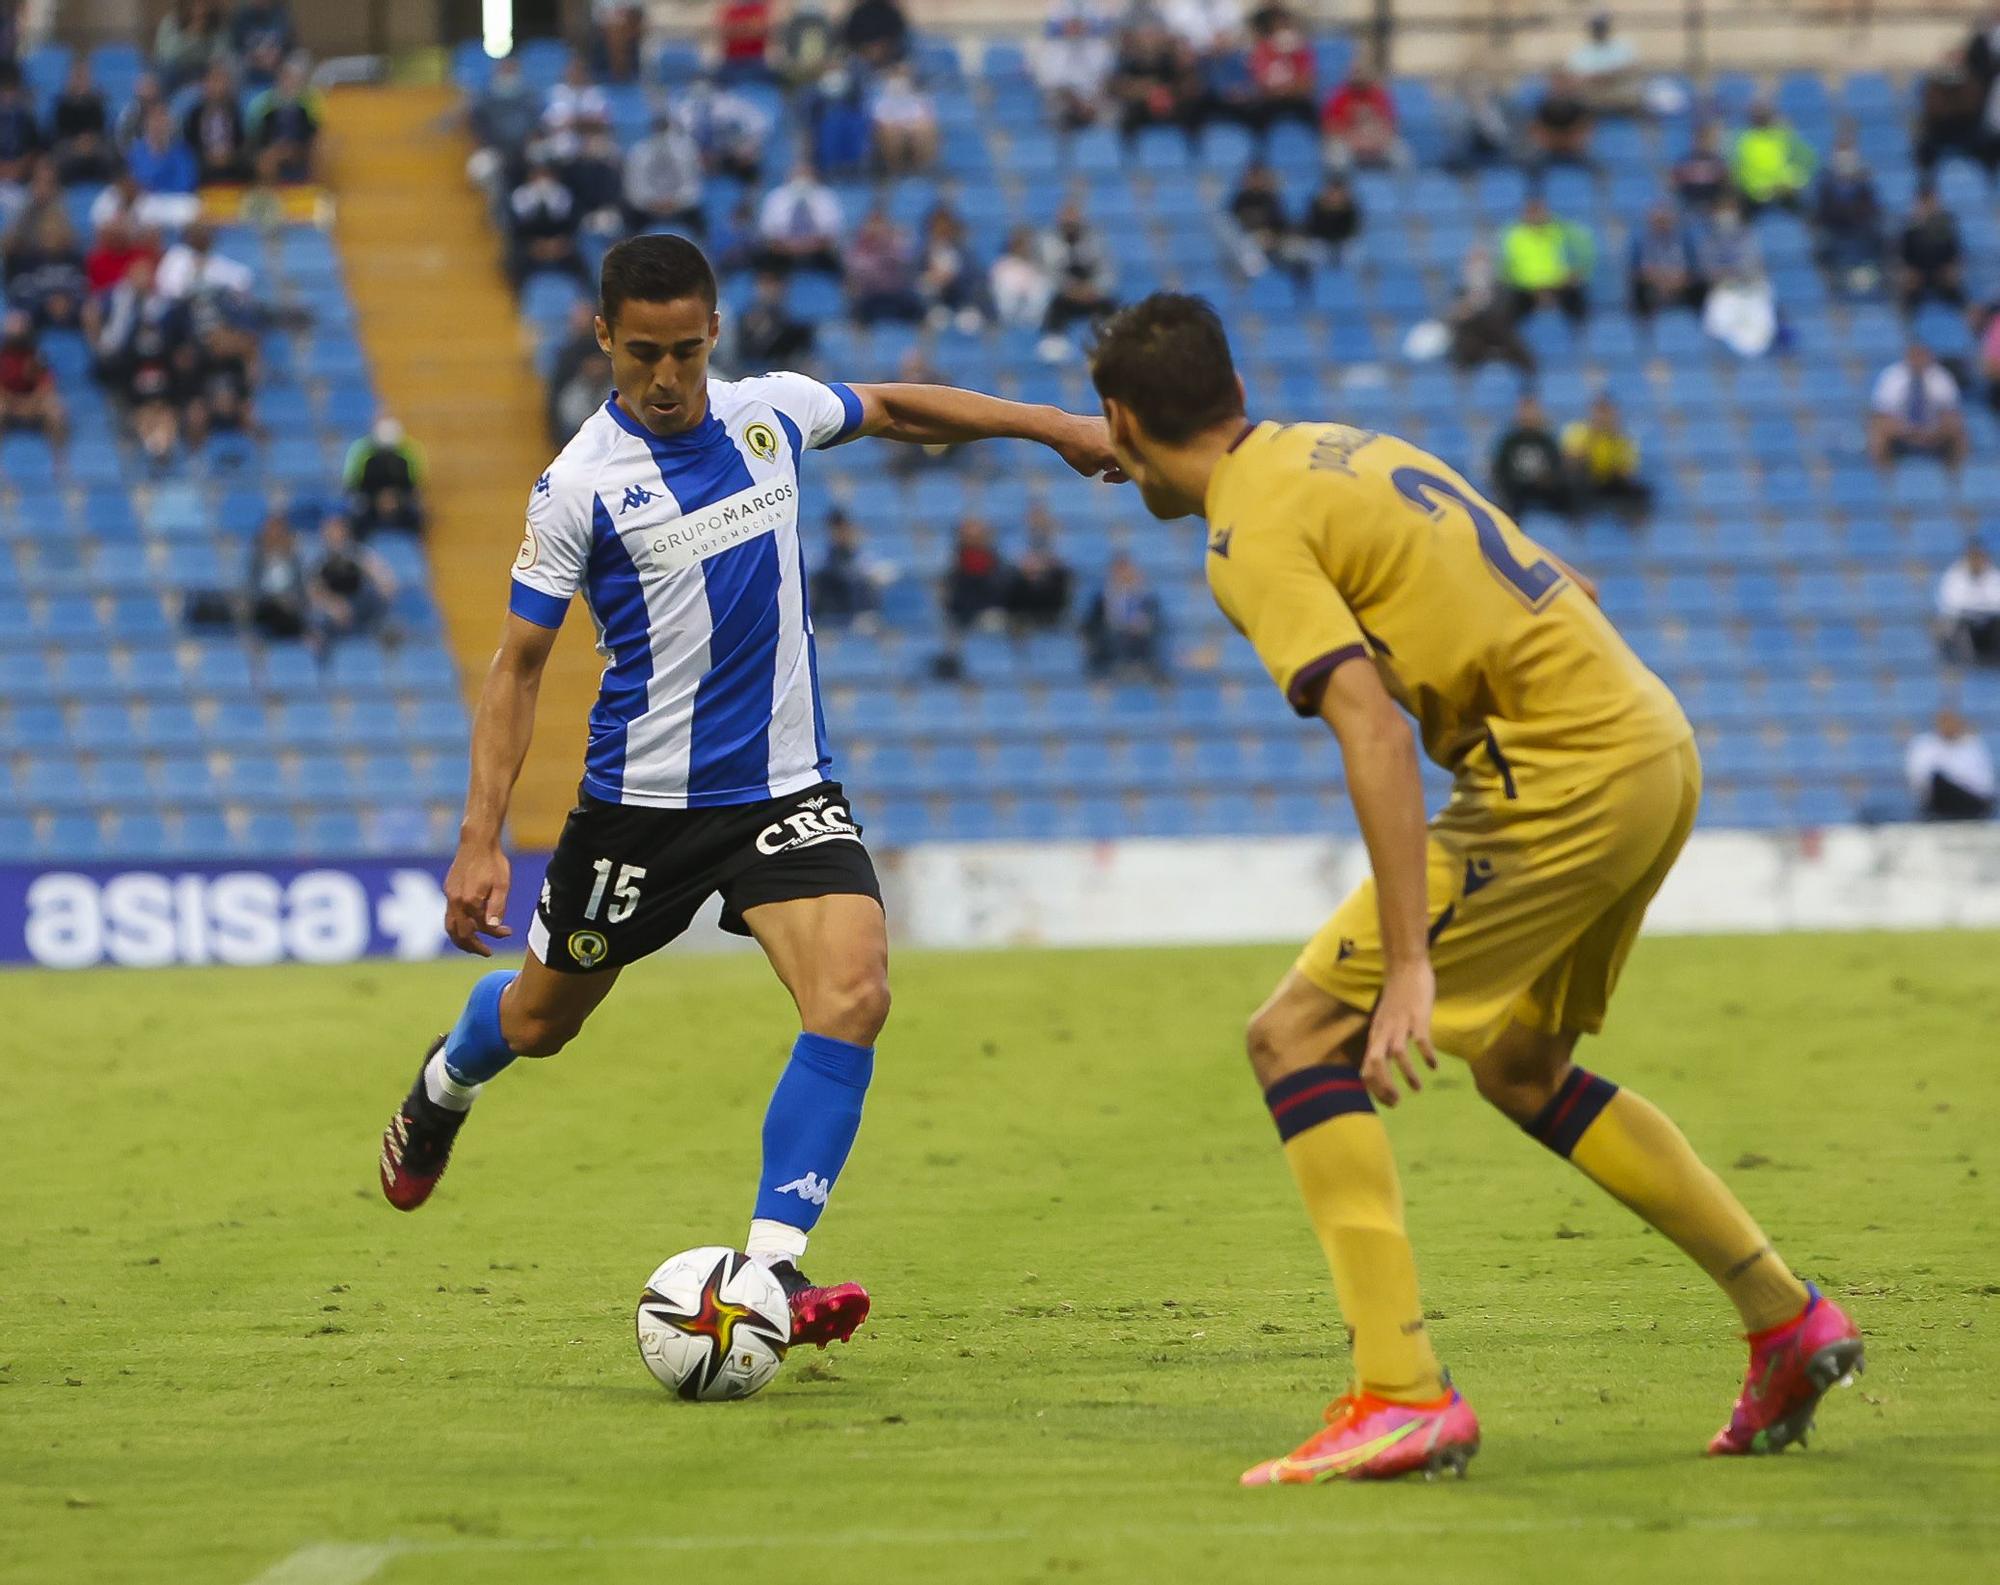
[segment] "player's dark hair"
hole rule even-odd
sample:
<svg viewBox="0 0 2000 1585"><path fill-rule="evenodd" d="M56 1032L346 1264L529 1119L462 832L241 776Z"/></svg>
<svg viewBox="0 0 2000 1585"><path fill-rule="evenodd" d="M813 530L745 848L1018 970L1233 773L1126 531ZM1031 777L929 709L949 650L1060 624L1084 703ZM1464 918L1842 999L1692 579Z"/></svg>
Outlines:
<svg viewBox="0 0 2000 1585"><path fill-rule="evenodd" d="M712 311L719 297L714 272L700 248L684 237L670 234L646 234L620 241L605 254L600 274L600 312L608 325L614 323L619 309L628 301L663 302L696 296Z"/></svg>
<svg viewBox="0 0 2000 1585"><path fill-rule="evenodd" d="M1226 334L1219 317L1208 301L1188 294L1154 293L1110 317L1100 329L1090 352L1090 372L1099 395L1125 404L1153 438L1172 446L1245 412Z"/></svg>

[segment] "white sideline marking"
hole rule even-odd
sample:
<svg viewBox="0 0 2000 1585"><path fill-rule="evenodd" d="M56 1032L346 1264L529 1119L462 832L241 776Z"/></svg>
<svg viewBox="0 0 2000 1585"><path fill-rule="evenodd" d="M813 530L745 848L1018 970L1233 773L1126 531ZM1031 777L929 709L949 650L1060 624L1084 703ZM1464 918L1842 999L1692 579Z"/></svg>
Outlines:
<svg viewBox="0 0 2000 1585"><path fill-rule="evenodd" d="M390 1560L410 1549L405 1542L355 1544L324 1543L305 1546L256 1576L250 1585L364 1585Z"/></svg>
<svg viewBox="0 0 2000 1585"><path fill-rule="evenodd" d="M1410 1519L1309 1519L1089 1527L946 1529L860 1529L812 1535L739 1534L608 1538L461 1538L353 1544L325 1543L306 1546L254 1578L249 1585L363 1585L390 1562L403 1557L498 1553L638 1552L665 1553L854 1546L965 1546L1178 1536L1259 1539L1306 1535L1436 1539L1481 1535L1545 1535L1605 1532L1711 1533L1785 1527L1782 1519L1768 1513L1670 1516L1589 1516L1426 1522ZM1797 1529L1919 1533L2000 1530L2000 1517L1968 1514L1919 1514L1871 1517L1844 1513L1799 1519Z"/></svg>

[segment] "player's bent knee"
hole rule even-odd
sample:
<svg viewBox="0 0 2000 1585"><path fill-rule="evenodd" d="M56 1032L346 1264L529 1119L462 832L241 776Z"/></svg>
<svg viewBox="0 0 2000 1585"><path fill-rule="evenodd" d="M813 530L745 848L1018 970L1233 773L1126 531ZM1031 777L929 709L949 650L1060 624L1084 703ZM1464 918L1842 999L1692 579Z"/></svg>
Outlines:
<svg viewBox="0 0 2000 1585"><path fill-rule="evenodd" d="M549 1057L558 1054L581 1029L581 1021L558 1016L532 1013L517 1013L510 1017L503 1017L502 1032L509 1046L517 1056L533 1058Z"/></svg>
<svg viewBox="0 0 2000 1585"><path fill-rule="evenodd" d="M823 988L814 999L815 1005L807 1018L808 1026L817 1032L858 1045L873 1045L887 1021L891 1006L891 995L886 974L878 968L870 968L839 977Z"/></svg>
<svg viewBox="0 0 2000 1585"><path fill-rule="evenodd" d="M1296 1037L1291 1021L1267 1008L1253 1015L1246 1026L1245 1037L1246 1056L1260 1086L1267 1088L1282 1077L1325 1058Z"/></svg>

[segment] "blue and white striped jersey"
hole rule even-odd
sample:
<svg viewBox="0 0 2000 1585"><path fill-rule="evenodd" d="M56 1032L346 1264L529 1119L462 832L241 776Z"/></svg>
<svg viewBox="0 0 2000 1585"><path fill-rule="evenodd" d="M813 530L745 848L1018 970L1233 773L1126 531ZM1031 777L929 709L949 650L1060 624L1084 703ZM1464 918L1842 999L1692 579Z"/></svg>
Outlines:
<svg viewBox="0 0 2000 1585"><path fill-rule="evenodd" d="M606 665L590 726L583 787L605 801L662 808L694 808L747 803L794 793L828 776L831 763L820 700L799 522L801 455L851 436L862 417L854 391L787 372L732 382L709 381L707 415L690 432L655 436L612 399L590 418L533 488L509 601L512 613L545 627L559 627L572 594L583 593Z"/></svg>

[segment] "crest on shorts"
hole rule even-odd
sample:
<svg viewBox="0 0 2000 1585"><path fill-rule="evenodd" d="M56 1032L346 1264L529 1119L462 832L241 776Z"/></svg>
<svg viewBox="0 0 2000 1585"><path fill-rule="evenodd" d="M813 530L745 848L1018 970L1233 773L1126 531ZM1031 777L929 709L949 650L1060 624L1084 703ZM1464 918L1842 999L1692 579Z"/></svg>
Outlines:
<svg viewBox="0 0 2000 1585"><path fill-rule="evenodd" d="M568 937L567 945L570 956L583 968L593 968L602 962L608 954L608 944L604 935L594 930L577 930Z"/></svg>
<svg viewBox="0 0 2000 1585"><path fill-rule="evenodd" d="M764 461L772 461L777 454L778 442L777 436L771 427L759 421L751 423L744 432L744 442L753 455Z"/></svg>

